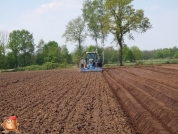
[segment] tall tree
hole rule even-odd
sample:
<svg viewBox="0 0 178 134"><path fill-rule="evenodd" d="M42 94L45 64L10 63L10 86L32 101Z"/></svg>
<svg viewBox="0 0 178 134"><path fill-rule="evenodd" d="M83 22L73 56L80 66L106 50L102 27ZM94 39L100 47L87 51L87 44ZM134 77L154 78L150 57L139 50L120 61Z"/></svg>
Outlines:
<svg viewBox="0 0 178 134"><path fill-rule="evenodd" d="M123 53L123 60L126 62L128 59L131 63L134 59L134 57L133 53L128 46L124 44L123 47L122 51Z"/></svg>
<svg viewBox="0 0 178 134"><path fill-rule="evenodd" d="M38 52L41 53L43 48L45 44L44 40L42 39L40 39L40 40L37 46L36 45L37 49L37 54Z"/></svg>
<svg viewBox="0 0 178 134"><path fill-rule="evenodd" d="M11 50L14 57L15 58L10 58L15 60L15 64L14 67L17 67L18 65L18 58L20 50L20 45L21 39L20 35L21 37L20 33L20 30L16 30L12 31L9 35L9 39L8 48Z"/></svg>
<svg viewBox="0 0 178 134"><path fill-rule="evenodd" d="M140 50L137 46L133 46L130 48L133 54L134 60L135 61L136 60L140 60L142 56L142 52Z"/></svg>
<svg viewBox="0 0 178 134"><path fill-rule="evenodd" d="M170 49L166 48L165 47L162 51L163 55L163 58L170 58Z"/></svg>
<svg viewBox="0 0 178 134"><path fill-rule="evenodd" d="M6 52L6 48L8 41L9 33L8 35L7 31L0 31L0 46L2 46L2 53L5 57Z"/></svg>
<svg viewBox="0 0 178 134"><path fill-rule="evenodd" d="M34 52L34 45L35 47L33 36L29 31L23 29L23 30L20 31L20 38L19 36L20 40L20 59L22 59L21 64L21 66L25 66L33 64L32 63L32 56Z"/></svg>
<svg viewBox="0 0 178 134"><path fill-rule="evenodd" d="M119 55L120 61L120 66L122 66L122 49L124 41L124 38L127 34L129 38L130 39L134 39L132 32L144 33L145 32L153 26L150 23L148 18L146 17L144 17L144 11L142 10L135 10L131 4L132 0L106 0L105 6L107 13L103 18L103 22L105 22L105 27L104 31L109 31L114 35L115 39L119 45L120 47L120 57Z"/></svg>
<svg viewBox="0 0 178 134"><path fill-rule="evenodd" d="M96 48L96 46L95 45L92 45L88 46L84 49L87 49L84 51L89 52L94 52ZM103 48L98 46L98 56L101 56L102 52L103 52ZM102 58L103 57L101 57L101 58Z"/></svg>
<svg viewBox="0 0 178 134"><path fill-rule="evenodd" d="M82 44L84 41L86 37L85 24L84 20L80 17L77 17L77 18L70 21L69 22L66 27L65 33L64 33L62 37L65 37L66 38L66 42L69 42L78 43L77 46L78 51L79 49L78 61L78 63L82 55Z"/></svg>
<svg viewBox="0 0 178 134"><path fill-rule="evenodd" d="M8 66L11 70L12 69L15 67L16 63L15 60L16 62L14 55L14 53L12 52L8 52L7 54L7 58Z"/></svg>
<svg viewBox="0 0 178 134"><path fill-rule="evenodd" d="M154 56L156 59L160 59L164 58L162 49L157 49L154 55Z"/></svg>
<svg viewBox="0 0 178 134"><path fill-rule="evenodd" d="M174 58L178 59L178 50L176 53L175 51Z"/></svg>
<svg viewBox="0 0 178 134"><path fill-rule="evenodd" d="M34 51L34 42L33 35L29 33L29 31L23 29L23 30L19 31L21 30L16 30L12 31L9 35L9 39L8 48L12 51L14 58L11 59L15 59L15 63L14 67L17 67L19 64L19 62L21 66L31 65L31 57Z"/></svg>
<svg viewBox="0 0 178 134"><path fill-rule="evenodd" d="M104 61L104 45L105 47L104 43L106 39L107 35L107 33L103 31L103 29L105 26L105 25L102 20L102 18L106 13L104 7L104 1L106 0L85 0L84 2L82 12L83 10L83 15L84 19L87 24L88 28L91 38L95 40L96 44L96 52L98 48L98 39L101 39L101 43L103 48L103 63Z"/></svg>
<svg viewBox="0 0 178 134"><path fill-rule="evenodd" d="M70 58L69 60L70 56L69 58L69 52L66 45L62 45L61 48L61 57L62 63L66 63L65 64L70 62Z"/></svg>
<svg viewBox="0 0 178 134"><path fill-rule="evenodd" d="M57 63L59 62L59 52L60 54L59 50L58 43L54 41L49 41L48 43L44 45L43 50L44 61L46 62L50 62Z"/></svg>
<svg viewBox="0 0 178 134"><path fill-rule="evenodd" d="M8 35L7 31L0 31L0 60L1 58L0 64L0 68L5 68L3 69L7 68L7 63L6 50L8 41L9 33Z"/></svg>
<svg viewBox="0 0 178 134"><path fill-rule="evenodd" d="M117 50L114 49L113 46L109 46L105 48L105 64L110 63L116 63L118 60L118 55L117 57L118 53Z"/></svg>
<svg viewBox="0 0 178 134"><path fill-rule="evenodd" d="M2 61L3 57L3 48L0 44L0 60L1 58L0 63L0 71L3 67L3 59Z"/></svg>
<svg viewBox="0 0 178 134"><path fill-rule="evenodd" d="M155 50L143 50L142 53L142 59L146 60L151 59L153 59L154 58Z"/></svg>
<svg viewBox="0 0 178 134"><path fill-rule="evenodd" d="M43 48L45 44L44 40L42 39L41 39L38 44L37 46L36 57L36 62L37 64L42 65L44 62L43 52Z"/></svg>

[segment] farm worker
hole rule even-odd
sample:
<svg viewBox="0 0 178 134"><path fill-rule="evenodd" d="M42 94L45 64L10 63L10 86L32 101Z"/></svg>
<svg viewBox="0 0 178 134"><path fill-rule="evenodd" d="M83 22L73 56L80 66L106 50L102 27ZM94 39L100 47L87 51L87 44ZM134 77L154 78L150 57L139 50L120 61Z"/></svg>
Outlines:
<svg viewBox="0 0 178 134"><path fill-rule="evenodd" d="M85 59L84 61L83 56L80 63L81 64L81 68L83 68L85 63Z"/></svg>

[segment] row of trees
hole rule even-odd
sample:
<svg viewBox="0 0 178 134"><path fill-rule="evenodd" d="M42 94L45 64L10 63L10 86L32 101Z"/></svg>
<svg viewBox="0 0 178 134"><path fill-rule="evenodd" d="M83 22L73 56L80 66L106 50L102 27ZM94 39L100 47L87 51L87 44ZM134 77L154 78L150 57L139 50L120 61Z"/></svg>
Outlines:
<svg viewBox="0 0 178 134"><path fill-rule="evenodd" d="M178 49L176 46L172 48L166 48L154 50L147 51L149 50L142 51L142 59L146 59L144 60L151 59L163 59L168 58L172 59L176 58L177 60L178 56Z"/></svg>
<svg viewBox="0 0 178 134"><path fill-rule="evenodd" d="M166 48L154 50L147 50L141 51L137 46L127 47L127 45L124 45L123 50L123 59L124 61L128 61L133 62L137 60L141 60L156 59L177 59L178 57L178 48L176 46L172 48Z"/></svg>
<svg viewBox="0 0 178 134"><path fill-rule="evenodd" d="M46 43L42 40L40 40L35 51L35 46L33 36L29 31L22 29L24 30L16 30L12 31L9 35L7 32L1 31L0 34L0 69L4 68L14 68L28 66L35 64L41 65L47 62L58 63L72 63L72 59L70 54L69 53L66 45L59 46L57 42L53 41L48 41L50 42Z"/></svg>
<svg viewBox="0 0 178 134"><path fill-rule="evenodd" d="M41 39L37 45L34 44L33 34L26 30L15 30L8 34L7 32L1 31L0 34L0 69L4 68L15 68L19 66L21 67L33 65L41 65L47 62L66 64L73 64L78 63L78 57L79 55L83 55L87 51L95 51L96 47L95 45L85 46L81 46L81 48L80 49L76 48L72 53L69 53L69 52L66 45L59 46L57 42L53 41L50 41L46 43ZM123 58L124 62L128 61L133 62L137 60L157 59L166 58L178 58L178 48L176 47L153 50L147 51L149 50L142 51L136 46L128 47L127 45L123 45L122 51L123 53ZM106 47L98 46L97 49L99 54L101 54L104 50L105 54L105 59L104 63L106 64L111 63L118 63L119 60L118 55L119 55L118 50L114 49L114 47L112 46ZM82 51L79 50L81 49Z"/></svg>
<svg viewBox="0 0 178 134"><path fill-rule="evenodd" d="M124 45L124 37L128 35L128 38L133 40L134 38L132 32L144 33L145 32L153 26L150 23L148 18L144 16L144 11L142 10L135 10L131 4L132 0L85 0L83 4L82 12L82 16L77 17L77 18L70 21L66 27L66 29L63 35L64 38L66 38L66 42L70 41L78 44L77 46L79 53L78 57L78 61L79 61L82 53L82 44L87 36L89 36L95 41L96 45L96 51L98 51L98 43L99 39L101 41L101 45L100 46L104 48L105 41L109 33L113 34L114 39L113 40L116 44L120 46L119 59L120 64L122 67L122 61L123 57L122 52ZM104 51L102 52L103 56L103 60L104 58Z"/></svg>
<svg viewBox="0 0 178 134"><path fill-rule="evenodd" d="M150 51L140 51L138 47L134 46L130 48L124 44L124 39L127 35L129 39L133 40L134 38L132 32L144 33L153 26L150 23L148 18L144 16L144 10L135 10L131 4L132 0L85 0L83 4L82 11L82 16L80 16L75 19L73 19L67 24L66 29L62 37L66 38L66 42L77 43L76 48L70 55L66 46L66 45L59 46L57 42L53 41L46 43L41 39L35 47L33 36L29 31L25 30L15 30L8 34L5 32L0 32L0 68L15 68L19 66L23 67L35 64L41 65L47 62L60 63L78 63L83 54L87 51L95 51L99 53L97 54L102 54L104 63L120 62L120 65L122 65L122 60L127 61L133 61L142 59L159 58L177 58L177 48L167 49L162 49ZM115 42L119 47L119 52L112 47L105 47L105 42L109 33L111 33L114 37L112 42ZM89 36L95 41L95 45L87 47L82 45L85 40ZM101 41L101 45L99 45L99 41Z"/></svg>

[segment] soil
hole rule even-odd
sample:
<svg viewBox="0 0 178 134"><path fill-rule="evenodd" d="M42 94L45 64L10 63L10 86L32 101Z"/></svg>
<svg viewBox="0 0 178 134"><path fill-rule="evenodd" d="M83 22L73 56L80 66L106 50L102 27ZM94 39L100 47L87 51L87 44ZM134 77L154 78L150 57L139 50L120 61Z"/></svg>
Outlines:
<svg viewBox="0 0 178 134"><path fill-rule="evenodd" d="M161 65L159 66L144 66L126 67L104 68L103 73L99 72L94 72L80 73L78 69L67 69L61 70L39 71L17 72L8 72L0 73L0 120L3 124L4 117L15 115L19 124L19 131L23 134L57 134L62 133L93 134L138 134L174 134L178 133L178 65ZM0 134L3 130L1 126Z"/></svg>

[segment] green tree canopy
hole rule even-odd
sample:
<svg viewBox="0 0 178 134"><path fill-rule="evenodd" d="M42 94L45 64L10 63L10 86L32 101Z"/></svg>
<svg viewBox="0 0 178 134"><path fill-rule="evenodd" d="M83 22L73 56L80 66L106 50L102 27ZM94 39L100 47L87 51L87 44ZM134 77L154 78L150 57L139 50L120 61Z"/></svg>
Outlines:
<svg viewBox="0 0 178 134"><path fill-rule="evenodd" d="M15 67L19 66L18 65L18 63L22 65L23 66L29 65L31 64L30 61L32 55L34 51L34 42L33 35L29 33L29 31L23 29L23 30L19 31L21 30L15 30L10 33L9 38L8 48L11 50L14 57L15 58L11 58L11 59L15 59Z"/></svg>
<svg viewBox="0 0 178 134"><path fill-rule="evenodd" d="M44 40L42 39L41 39L38 44L37 46L36 57L36 62L37 64L42 65L44 62L43 49L43 48L45 44Z"/></svg>
<svg viewBox="0 0 178 134"><path fill-rule="evenodd" d="M128 59L131 63L134 59L134 57L133 53L127 45L124 45L122 50L123 52L123 60L126 62Z"/></svg>
<svg viewBox="0 0 178 134"><path fill-rule="evenodd" d="M124 41L124 38L127 34L129 38L130 39L134 39L132 32L136 32L143 33L145 32L152 27L147 17L144 17L144 11L142 10L135 10L131 4L132 0L106 0L105 6L107 13L103 18L103 22L105 22L105 27L104 31L109 31L114 35L115 39L116 40L120 47L120 65L122 65L122 49Z"/></svg>
<svg viewBox="0 0 178 134"><path fill-rule="evenodd" d="M154 55L155 58L158 59L162 59L163 58L163 54L162 49L157 49Z"/></svg>
<svg viewBox="0 0 178 134"><path fill-rule="evenodd" d="M135 61L136 60L140 60L142 56L142 52L140 50L137 46L133 46L130 48L133 54L134 60Z"/></svg>
<svg viewBox="0 0 178 134"><path fill-rule="evenodd" d="M9 39L8 48L11 50L15 60L15 64L14 67L17 67L18 65L18 58L20 51L21 37L20 30L16 30L12 31L9 35Z"/></svg>
<svg viewBox="0 0 178 134"><path fill-rule="evenodd" d="M19 31L21 30L16 30L12 31L9 35L9 39L8 48L11 50L15 60L15 67L19 66L17 65L20 64L22 65L20 66L24 66L32 64L30 63L31 59L30 61L32 55L34 51L34 42L33 35L29 33L29 31L23 29L23 30Z"/></svg>
<svg viewBox="0 0 178 134"><path fill-rule="evenodd" d="M44 61L47 62L49 62L58 63L60 59L60 55L59 57L60 53L60 48L58 47L58 43L54 41L49 41L48 43L44 45L43 50Z"/></svg>
<svg viewBox="0 0 178 134"><path fill-rule="evenodd" d="M31 61L32 61L31 59L34 52L34 48L35 46L33 36L34 35L30 34L30 32L26 30L21 30L20 33L20 38L19 36L20 40L20 56L19 54L21 60L20 61L21 66L25 66L33 64L32 63Z"/></svg>
<svg viewBox="0 0 178 134"><path fill-rule="evenodd" d="M174 58L178 59L178 49L176 53L175 51Z"/></svg>
<svg viewBox="0 0 178 134"><path fill-rule="evenodd" d="M107 14L106 13L104 9L104 0L92 0L94 1L89 0L85 0L84 2L82 12L83 10L83 15L84 19L87 24L88 28L91 38L95 40L97 47L98 45L97 40L102 38L103 44L105 39L106 39L107 33L104 33L102 29L104 28L104 24L102 20L103 15Z"/></svg>
<svg viewBox="0 0 178 134"><path fill-rule="evenodd" d="M77 44L77 49L79 49L78 61L81 57L82 51L82 44L84 41L86 37L85 24L84 20L80 17L77 17L77 18L70 21L69 22L67 26L66 27L65 33L64 33L62 37L65 37L66 38L66 42L78 43Z"/></svg>
<svg viewBox="0 0 178 134"><path fill-rule="evenodd" d="M94 41L95 39L96 44L96 48L95 48L98 53L98 47L99 47L98 43L98 39L101 39L101 46L103 47L102 51L103 49L102 55L103 53L103 63L104 61L104 48L105 44L104 43L106 39L108 33L103 31L104 27L105 27L105 23L103 22L102 18L106 13L105 9L104 8L104 4L105 0L85 0L84 2L82 12L83 10L83 17L84 19L87 24L88 29L89 33L89 35Z"/></svg>
<svg viewBox="0 0 178 134"><path fill-rule="evenodd" d="M3 57L3 48L0 44L0 60L1 58L0 63L0 71L3 67L3 59L2 61Z"/></svg>
<svg viewBox="0 0 178 134"><path fill-rule="evenodd" d="M64 64L69 63L71 62L71 57L70 57L68 49L66 45L62 45L61 48L61 57L62 63L66 63Z"/></svg>
<svg viewBox="0 0 178 134"><path fill-rule="evenodd" d="M110 46L106 47L104 51L105 51L105 62L104 60L105 64L112 63L116 63L118 60L118 51L113 48L113 46Z"/></svg>

